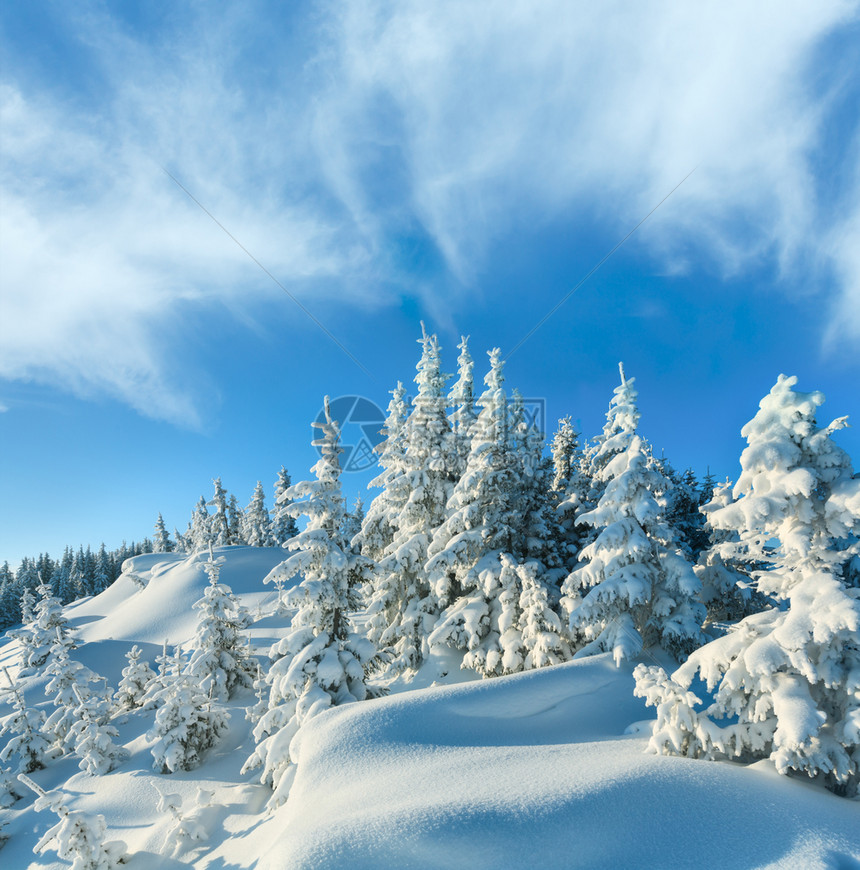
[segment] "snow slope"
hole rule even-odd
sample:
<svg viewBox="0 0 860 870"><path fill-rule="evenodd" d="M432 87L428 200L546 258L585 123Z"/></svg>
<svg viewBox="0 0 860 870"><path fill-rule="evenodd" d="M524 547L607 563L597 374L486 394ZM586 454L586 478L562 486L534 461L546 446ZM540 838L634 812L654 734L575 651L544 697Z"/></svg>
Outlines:
<svg viewBox="0 0 860 870"><path fill-rule="evenodd" d="M107 776L93 778L78 771L76 758L60 759L32 777L45 788L63 787L71 808L106 815L109 838L124 840L132 853L129 870L183 867L276 870L308 868L604 868L860 868L860 802L840 799L804 780L779 777L767 762L745 767L647 755L641 726L627 729L651 715L633 695L632 666L616 669L607 655L512 677L419 689L328 711L311 721L300 734L298 774L288 803L272 815L264 811L269 791L238 772L253 746L243 708L255 700L249 692L229 703L230 731L199 770L168 776L154 774L146 735L154 714L133 713L119 723L120 737L131 757ZM200 559L159 555L129 559L126 574L101 596L67 608L82 646L72 654L107 677L115 687L128 647L137 642L151 661L166 637L170 643L185 642L194 634L196 615L191 606L207 584ZM253 647L261 654L284 631L286 619L272 614L274 596L261 580L285 555L281 550L223 548L227 560L221 577L261 619L251 629ZM2 869L69 867L50 852L34 857L31 848L56 818L49 813L35 813L29 796L0 814L11 838L0 853ZM193 813L206 837L168 858L169 819L156 811L157 790L177 793L192 807L200 786L214 793L211 805ZM41 679L26 684L29 703L44 703ZM0 646L0 664L13 664L15 643ZM433 678L451 667L445 656L430 663ZM422 672L416 685L432 678Z"/></svg>

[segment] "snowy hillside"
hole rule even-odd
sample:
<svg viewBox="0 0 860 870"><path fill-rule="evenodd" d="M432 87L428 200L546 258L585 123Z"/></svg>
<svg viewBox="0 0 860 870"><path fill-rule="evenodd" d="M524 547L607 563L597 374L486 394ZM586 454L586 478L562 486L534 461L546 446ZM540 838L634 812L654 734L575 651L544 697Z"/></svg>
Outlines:
<svg viewBox="0 0 860 870"><path fill-rule="evenodd" d="M217 707L230 713L229 727L196 770L165 775L153 772L148 732L156 711L132 711L113 720L128 756L106 775L92 776L78 770L77 759L67 754L30 775L45 790L61 788L69 810L105 816L108 838L126 842L131 870L193 866L201 868L315 868L722 867L849 868L860 863L860 803L837 797L804 779L778 776L767 760L750 766L646 755L642 721L654 716L633 693L633 660L616 669L609 654L492 680L476 681L444 657L428 660L409 692L397 681L390 696L326 710L304 724L297 742L297 773L287 803L270 813L265 809L271 790L240 770L255 746L245 708L257 702L249 688ZM101 595L65 608L77 648L69 654L117 685L127 652L136 643L152 665L163 644L188 644L199 618L192 606L208 587L203 556L153 554L130 559L121 578ZM261 581L285 556L281 549L223 547L214 553L225 558L220 577L250 610L252 650L265 665L265 651L289 628L289 616L277 613L275 594ZM57 818L51 811L35 812L30 793L0 813L8 840L0 855L2 868L69 867L48 849L36 857L32 849ZM170 799L158 810L159 792L178 795L186 829L200 838L175 841ZM20 679L28 704L48 708L42 675ZM0 645L0 662L16 678L18 641ZM454 685L426 685L436 679L470 681Z"/></svg>

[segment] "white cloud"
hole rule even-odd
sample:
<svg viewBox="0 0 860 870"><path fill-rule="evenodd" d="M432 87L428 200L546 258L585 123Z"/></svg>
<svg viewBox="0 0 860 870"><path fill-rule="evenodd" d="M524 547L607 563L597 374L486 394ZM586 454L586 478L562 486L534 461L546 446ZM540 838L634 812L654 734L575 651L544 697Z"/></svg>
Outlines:
<svg viewBox="0 0 860 870"><path fill-rule="evenodd" d="M261 148L253 126L264 122L228 84L229 62L219 71L195 53L170 64L125 38L102 20L94 23L99 61L106 66L116 91L105 91L103 105L83 109L14 82L0 86L0 123L3 127L0 226L4 250L0 284L0 377L53 383L82 395L107 395L125 401L142 413L193 427L200 424L195 372L185 370L183 319L195 307L218 301L254 311L256 303L282 294L254 263L162 171L168 166L207 208L294 294L320 293L318 280L359 269L366 257L360 246L320 209L279 193L300 171L301 149L283 150L291 118L283 117L268 130L271 141Z"/></svg>
<svg viewBox="0 0 860 870"><path fill-rule="evenodd" d="M727 273L743 268L752 260L772 255L783 270L817 247L828 230L827 216L818 213L811 155L821 143L830 92L820 86L823 40L857 16L857 3L628 3L510 2L495 4L450 2L366 3L336 4L336 74L316 120L322 141L337 144L329 156L329 175L358 217L371 213L373 205L356 181L362 174L368 144L388 131L384 144L408 169L410 204L461 278L468 281L494 237L505 230L574 209L616 222L621 236L695 166L699 168L639 236L671 262L691 240L705 247ZM827 74L837 88L842 73Z"/></svg>
<svg viewBox="0 0 860 870"><path fill-rule="evenodd" d="M301 35L280 51L287 34L245 14L179 23L151 44L131 36L99 12L71 20L106 85L97 105L67 100L28 81L8 80L0 92L3 170L0 176L3 266L0 282L0 377L46 380L80 392L113 395L145 413L194 426L199 420L192 375L183 374L179 323L189 307L217 300L244 306L275 291L239 249L171 184L159 167L165 164L291 291L318 294L331 277L360 276L348 285L355 301L380 301L397 239L416 225L436 243L451 271L467 284L479 273L494 241L504 233L574 211L626 231L697 164L699 168L637 237L668 270L682 268L687 245L702 247L728 272L770 256L785 273L816 250L826 251L827 266L841 283L831 311L843 334L860 335L860 264L857 259L858 185L846 191L839 221L819 209L814 155L824 140L829 97L845 84L834 76L831 90L812 84L824 39L858 13L857 3L572 4L566 1L489 3L449 2L333 3L310 22L293 23ZM311 63L293 59L301 40L316 40Z"/></svg>

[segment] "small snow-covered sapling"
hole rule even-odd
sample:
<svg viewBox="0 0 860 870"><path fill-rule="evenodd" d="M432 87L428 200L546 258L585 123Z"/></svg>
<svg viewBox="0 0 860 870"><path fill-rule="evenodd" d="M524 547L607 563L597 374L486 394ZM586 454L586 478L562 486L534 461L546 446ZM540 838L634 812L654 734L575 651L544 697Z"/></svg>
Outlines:
<svg viewBox="0 0 860 870"><path fill-rule="evenodd" d="M40 854L49 848L57 852L60 859L72 861L72 870L111 870L126 862L129 856L124 841L105 841L106 827L104 816L93 816L80 812L71 811L63 802L63 793L58 790L47 792L26 775L20 774L18 779L38 796L34 806L37 812L48 808L57 814L59 821L45 833L33 849L34 853Z"/></svg>

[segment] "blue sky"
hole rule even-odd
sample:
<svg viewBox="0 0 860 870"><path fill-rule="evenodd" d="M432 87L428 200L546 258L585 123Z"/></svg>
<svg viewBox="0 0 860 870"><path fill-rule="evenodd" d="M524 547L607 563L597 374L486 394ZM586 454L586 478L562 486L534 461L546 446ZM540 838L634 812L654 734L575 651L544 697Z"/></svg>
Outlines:
<svg viewBox="0 0 860 870"><path fill-rule="evenodd" d="M104 540L109 547L150 534L156 513L183 529L195 501L217 474L245 505L258 478L269 493L281 463L300 479L314 460L309 427L325 395L363 394L384 407L395 381L412 379L422 319L439 334L452 371L460 332L469 335L481 378L488 348L510 349L692 169L696 170L616 253L509 359L507 384L545 402L550 423L570 413L588 437L599 431L621 359L640 387L643 433L678 466L736 477L741 427L781 372L799 375L799 387L827 394L822 417L857 415L860 366L860 6L856 3L547 3L244 3L6 3L0 12L0 150L0 560ZM361 369L168 177L166 168L361 362ZM858 462L860 437L849 429L837 437ZM363 490L368 474L347 479L350 495Z"/></svg>

